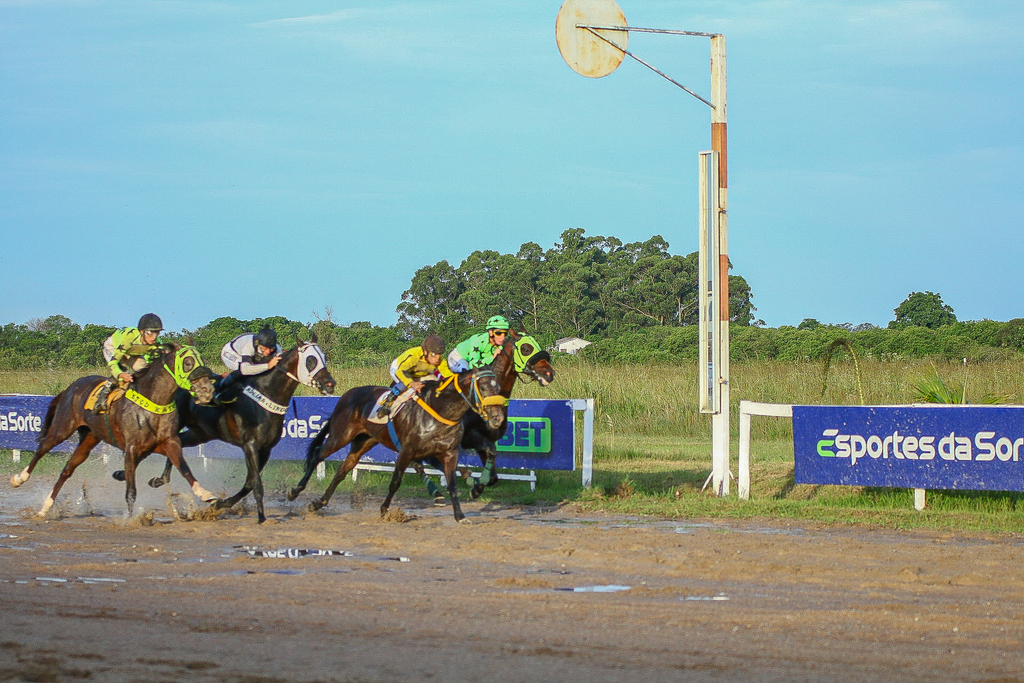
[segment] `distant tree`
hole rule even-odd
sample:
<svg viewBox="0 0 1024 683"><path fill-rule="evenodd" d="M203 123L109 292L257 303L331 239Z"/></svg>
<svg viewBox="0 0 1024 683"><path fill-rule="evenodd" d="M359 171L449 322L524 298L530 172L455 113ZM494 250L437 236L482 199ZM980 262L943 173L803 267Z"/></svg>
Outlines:
<svg viewBox="0 0 1024 683"><path fill-rule="evenodd" d="M823 326L821 322L816 319L810 318L805 318L797 327L797 329L802 330L811 330L819 328Z"/></svg>
<svg viewBox="0 0 1024 683"><path fill-rule="evenodd" d="M922 327L933 329L958 322L953 309L942 302L940 294L928 291L923 292L912 292L894 311L896 320L889 322L889 328L896 329L911 327Z"/></svg>

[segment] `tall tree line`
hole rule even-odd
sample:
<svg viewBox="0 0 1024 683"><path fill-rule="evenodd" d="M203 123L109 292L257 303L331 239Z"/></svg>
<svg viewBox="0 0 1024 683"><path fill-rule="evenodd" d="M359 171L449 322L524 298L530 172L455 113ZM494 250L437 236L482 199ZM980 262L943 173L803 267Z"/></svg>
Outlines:
<svg viewBox="0 0 1024 683"><path fill-rule="evenodd" d="M696 252L685 256L669 254L669 244L661 236L626 244L614 237L588 236L582 228L566 229L552 248L545 250L533 242L523 243L515 255L488 250L472 252L456 269L445 260L417 270L397 309L399 330L410 338L433 332L454 340L469 328L482 325L492 315L501 314L545 339L570 336L597 338L646 327L694 325L698 319L698 256ZM750 326L754 319L750 288L741 276L730 276L730 309L733 323Z"/></svg>

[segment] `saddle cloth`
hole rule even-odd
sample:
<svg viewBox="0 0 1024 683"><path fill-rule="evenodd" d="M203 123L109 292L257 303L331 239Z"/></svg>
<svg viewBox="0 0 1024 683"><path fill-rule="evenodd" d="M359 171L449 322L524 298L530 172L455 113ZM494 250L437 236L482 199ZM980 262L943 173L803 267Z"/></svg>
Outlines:
<svg viewBox="0 0 1024 683"><path fill-rule="evenodd" d="M382 393L380 397L375 402L371 407L368 415L366 418L367 421L374 424L386 424L393 416L394 412L397 412L396 408L392 408L392 414L381 417L378 417L378 412L387 397L391 395L390 390ZM401 406L396 407L400 410Z"/></svg>
<svg viewBox="0 0 1024 683"><path fill-rule="evenodd" d="M97 384L95 388L91 390L84 404L84 410L91 411L94 409L98 396L101 391L108 382L104 381ZM106 404L108 408L125 395L125 392L119 385L111 390L107 398Z"/></svg>

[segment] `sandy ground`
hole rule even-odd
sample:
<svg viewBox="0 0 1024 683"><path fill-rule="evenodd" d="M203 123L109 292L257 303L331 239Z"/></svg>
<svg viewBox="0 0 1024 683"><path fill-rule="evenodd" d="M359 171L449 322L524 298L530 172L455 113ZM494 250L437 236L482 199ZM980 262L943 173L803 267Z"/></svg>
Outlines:
<svg viewBox="0 0 1024 683"><path fill-rule="evenodd" d="M271 496L268 522L261 526L245 511L212 521L182 521L194 506L186 496L149 491L139 498L148 511L131 521L123 517L123 491L106 484L68 484L59 517L43 521L32 517L53 481L39 476L15 492L4 481L0 497L0 681L284 682L509 681L1024 681L1024 539L748 522L617 518L578 514L570 509L509 508L466 502L469 524L455 524L448 509L412 508L400 493L396 502L411 519L383 522L377 512L380 499L342 496L322 515L303 514L304 497L292 505ZM281 558L251 556L246 548L345 551L346 555Z"/></svg>

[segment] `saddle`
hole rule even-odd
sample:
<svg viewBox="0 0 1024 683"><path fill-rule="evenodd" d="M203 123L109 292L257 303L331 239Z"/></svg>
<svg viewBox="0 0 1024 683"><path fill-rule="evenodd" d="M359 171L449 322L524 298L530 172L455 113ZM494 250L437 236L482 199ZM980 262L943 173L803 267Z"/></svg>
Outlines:
<svg viewBox="0 0 1024 683"><path fill-rule="evenodd" d="M98 415L106 412L110 406L125 395L125 388L121 386L119 381L115 386L114 380L107 380L97 385L90 393L87 398L84 405L84 410L93 412Z"/></svg>

